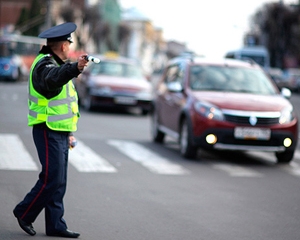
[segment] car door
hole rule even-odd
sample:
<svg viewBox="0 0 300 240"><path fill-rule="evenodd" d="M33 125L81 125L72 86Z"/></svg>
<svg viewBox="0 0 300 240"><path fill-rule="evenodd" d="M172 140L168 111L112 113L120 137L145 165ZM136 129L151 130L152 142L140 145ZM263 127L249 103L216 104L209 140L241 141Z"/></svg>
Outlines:
<svg viewBox="0 0 300 240"><path fill-rule="evenodd" d="M182 107L185 103L185 100L183 92L184 71L182 66L179 64L175 64L168 67L167 71L163 80L164 82L164 91L161 92L160 101L160 106L161 124L173 133L174 137L178 137L179 127L179 119Z"/></svg>

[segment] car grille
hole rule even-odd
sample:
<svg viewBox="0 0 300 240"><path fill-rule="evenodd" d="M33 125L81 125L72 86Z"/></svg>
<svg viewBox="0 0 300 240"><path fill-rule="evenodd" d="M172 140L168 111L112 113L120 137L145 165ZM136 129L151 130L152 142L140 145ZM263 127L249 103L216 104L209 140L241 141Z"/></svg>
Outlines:
<svg viewBox="0 0 300 240"><path fill-rule="evenodd" d="M224 116L226 121L229 122L236 124L242 125L255 126L267 126L277 124L279 123L279 113L264 113L266 114L252 112L234 111L224 111Z"/></svg>
<svg viewBox="0 0 300 240"><path fill-rule="evenodd" d="M247 125L251 125L249 119L251 118L249 117L235 116L229 115L225 115L225 120L232 123L239 124ZM271 118L261 117L257 117L257 123L255 124L256 126L263 125L269 125L278 124L279 122L279 118Z"/></svg>

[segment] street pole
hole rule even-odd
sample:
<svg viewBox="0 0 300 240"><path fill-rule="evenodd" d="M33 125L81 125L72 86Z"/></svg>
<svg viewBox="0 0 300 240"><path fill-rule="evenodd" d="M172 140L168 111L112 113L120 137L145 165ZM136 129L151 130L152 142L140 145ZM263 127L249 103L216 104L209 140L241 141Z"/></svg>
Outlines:
<svg viewBox="0 0 300 240"><path fill-rule="evenodd" d="M52 4L52 0L47 0L47 8L46 17L46 21L45 28L48 29L52 26L51 20Z"/></svg>

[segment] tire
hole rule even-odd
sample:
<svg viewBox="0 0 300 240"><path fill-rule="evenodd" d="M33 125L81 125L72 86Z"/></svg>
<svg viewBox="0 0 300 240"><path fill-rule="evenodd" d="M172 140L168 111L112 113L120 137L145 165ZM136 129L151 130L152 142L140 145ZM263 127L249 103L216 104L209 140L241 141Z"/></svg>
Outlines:
<svg viewBox="0 0 300 240"><path fill-rule="evenodd" d="M21 81L21 77L22 73L21 75L21 70L18 68L14 70L10 78L11 81L14 82L19 82Z"/></svg>
<svg viewBox="0 0 300 240"><path fill-rule="evenodd" d="M163 143L165 137L165 133L163 133L163 132L159 130L158 125L158 118L157 114L154 109L151 119L152 119L151 131L152 135L152 140L157 143Z"/></svg>
<svg viewBox="0 0 300 240"><path fill-rule="evenodd" d="M196 158L197 154L197 147L192 144L192 138L191 127L188 123L186 119L184 119L181 125L180 132L179 145L180 143L180 151L181 155L185 158L192 159Z"/></svg>
<svg viewBox="0 0 300 240"><path fill-rule="evenodd" d="M294 150L292 151L276 152L275 154L277 159L277 163L288 163L292 161L294 154Z"/></svg>
<svg viewBox="0 0 300 240"><path fill-rule="evenodd" d="M148 115L149 111L150 110L142 109L141 110L141 115L144 116Z"/></svg>
<svg viewBox="0 0 300 240"><path fill-rule="evenodd" d="M21 70L22 69L18 69L18 76L16 80L17 82L21 82L26 79L25 78L25 77Z"/></svg>

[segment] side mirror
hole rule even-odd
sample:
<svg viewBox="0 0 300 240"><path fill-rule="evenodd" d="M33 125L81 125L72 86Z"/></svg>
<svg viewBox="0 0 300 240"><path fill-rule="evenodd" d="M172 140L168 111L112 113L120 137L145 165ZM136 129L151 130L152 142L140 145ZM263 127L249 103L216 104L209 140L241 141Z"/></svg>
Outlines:
<svg viewBox="0 0 300 240"><path fill-rule="evenodd" d="M167 84L167 89L171 92L182 92L183 90L183 88L180 82L171 82Z"/></svg>
<svg viewBox="0 0 300 240"><path fill-rule="evenodd" d="M292 94L290 90L291 89L286 88L282 88L281 91L281 95L286 98L289 99L290 98Z"/></svg>

